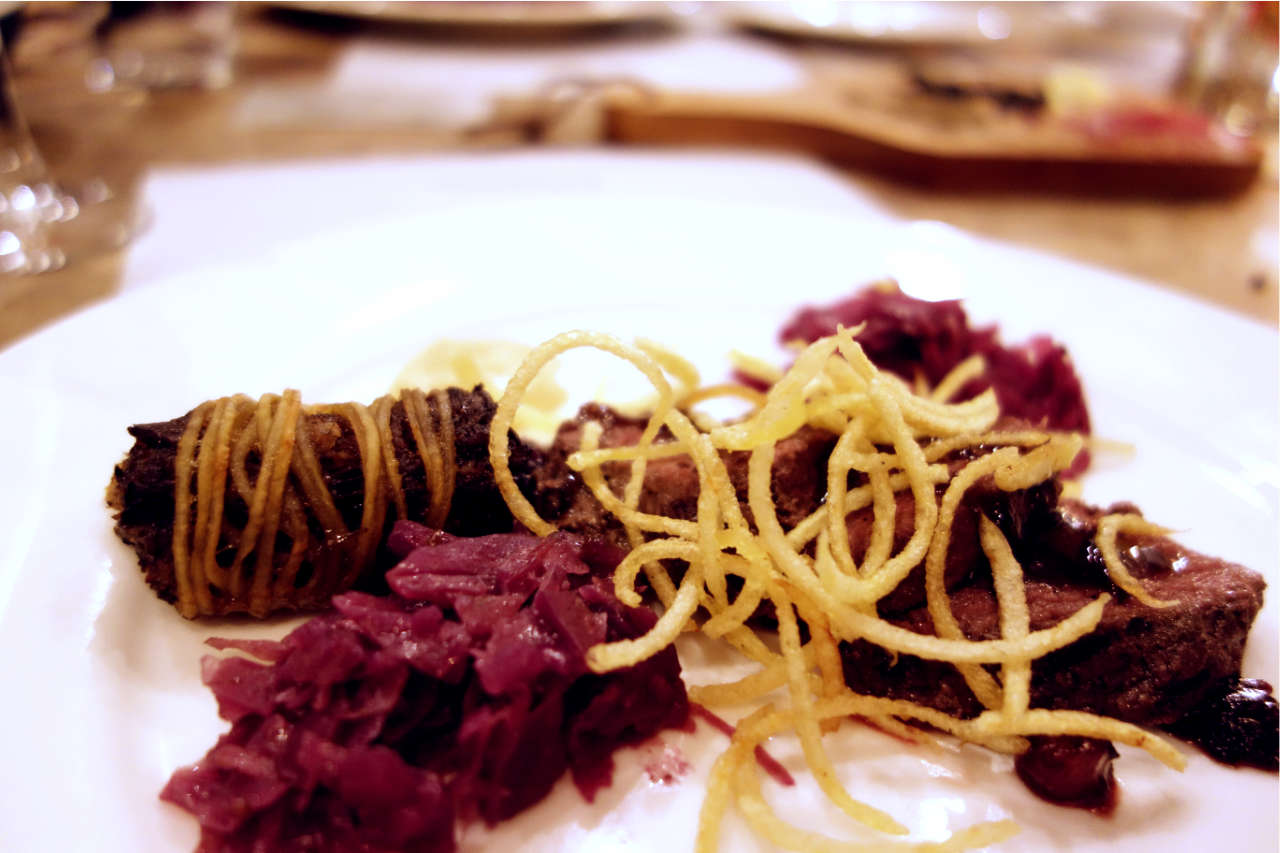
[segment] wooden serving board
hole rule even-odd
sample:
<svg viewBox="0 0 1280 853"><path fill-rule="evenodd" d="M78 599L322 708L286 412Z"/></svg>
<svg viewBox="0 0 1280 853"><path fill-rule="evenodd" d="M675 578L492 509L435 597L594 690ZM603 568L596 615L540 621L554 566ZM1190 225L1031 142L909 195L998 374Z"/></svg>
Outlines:
<svg viewBox="0 0 1280 853"><path fill-rule="evenodd" d="M864 169L932 188L961 191L1048 191L1098 195L1214 196L1240 192L1256 179L1262 160L1261 149L1250 140L1232 136L1202 117L1171 107L1133 105L1069 117L1056 117L1042 110L1003 110L990 105L904 98L871 101L836 90L811 89L794 93L735 95L624 90L611 93L606 100L606 139L623 144L664 145L754 146L808 152L843 166Z"/></svg>

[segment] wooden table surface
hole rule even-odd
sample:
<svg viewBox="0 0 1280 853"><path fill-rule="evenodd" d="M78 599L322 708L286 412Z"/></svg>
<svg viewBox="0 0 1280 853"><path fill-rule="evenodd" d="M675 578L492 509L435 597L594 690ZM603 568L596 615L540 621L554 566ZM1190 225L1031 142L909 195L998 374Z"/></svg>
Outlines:
<svg viewBox="0 0 1280 853"><path fill-rule="evenodd" d="M352 157L400 155L462 147L499 147L529 144L527 128L498 125L468 132L381 121L375 127L339 126L323 117L290 116L288 123L247 126L236 117L248 99L323 79L354 35L368 35L360 26L299 26L297 20L255 9L241 10L234 83L222 90L120 94L128 121L120 121L120 102L98 112L115 118L96 120L92 110L58 110L39 96L40 81L17 76L18 96L52 167L74 169L110 164L112 177L123 186L135 185L148 168L343 156ZM1247 190L1226 197L1191 199L1122 198L972 190L943 192L907 184L850 165L843 168L848 180L878 199L889 212L905 218L939 220L980 235L1039 249L1153 281L1276 326L1280 321L1276 252L1280 226L1275 127L1261 138L1267 154L1259 177ZM118 293L126 248L75 263L60 271L32 277L0 279L0 348L80 309ZM421 38L441 37L424 31Z"/></svg>

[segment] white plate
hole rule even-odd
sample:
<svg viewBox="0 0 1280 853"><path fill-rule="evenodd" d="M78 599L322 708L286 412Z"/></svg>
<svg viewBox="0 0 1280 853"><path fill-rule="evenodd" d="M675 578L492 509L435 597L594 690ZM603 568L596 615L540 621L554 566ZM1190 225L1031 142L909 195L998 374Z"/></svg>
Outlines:
<svg viewBox="0 0 1280 853"><path fill-rule="evenodd" d="M206 397L298 386L308 400L371 398L385 389L405 360L438 336L508 336L533 342L567 327L584 326L673 343L718 377L730 347L770 355L776 326L801 302L828 300L875 276L896 275L908 290L929 298L964 295L978 320L1000 319L1010 340L1047 330L1069 344L1086 383L1099 434L1138 446L1130 460L1105 459L1086 487L1092 500L1133 499L1193 547L1253 566L1275 581L1277 549L1277 335L1270 329L1110 273L978 240L936 224L896 222L876 215L821 169L763 158L735 161L740 180L705 179L707 159L524 156L482 162L432 161L423 173L449 187L448 204L406 205L377 224L259 243L230 263L162 277L0 353L3 539L0 543L0 681L5 687L0 839L5 850L173 851L194 848L195 822L155 797L172 770L199 757L223 728L197 675L202 639L211 634L280 634L285 624L189 623L152 598L138 577L133 555L116 541L101 497L113 464L129 446L125 425L177 416ZM1118 812L1107 819L1045 805L1026 792L1002 762L976 750L913 750L848 726L831 747L854 794L889 810L927 839L986 818L1013 815L1025 829L1003 851L1207 849L1228 839L1234 850L1274 851L1276 776L1225 769L1193 753L1186 774L1178 775L1127 749L1117 767L1123 791ZM643 770L661 748L635 749L621 760L614 786L588 807L564 784L548 800L494 833L469 832L468 848L688 850L702 790L700 778L724 740L703 729L662 739L694 766L676 785L651 784ZM796 821L840 836L846 825L805 784L793 791L769 791ZM1268 602L1247 653L1246 674L1277 680L1276 607ZM503 173L507 193L479 192L480 174ZM732 822L723 850L757 849ZM785 741L774 752L802 778L797 750ZM161 204L158 234L182 216ZM709 661L690 648L687 661L697 678Z"/></svg>
<svg viewBox="0 0 1280 853"><path fill-rule="evenodd" d="M459 27L486 27L517 31L590 27L658 21L670 18L674 12L663 2L615 2L608 0L593 2L412 2L324 2L320 0L287 0L274 5L318 14L400 24L423 24Z"/></svg>
<svg viewBox="0 0 1280 853"><path fill-rule="evenodd" d="M857 2L838 0L796 0L792 2L727 2L719 8L728 22L745 29L794 38L817 39L848 44L905 47L993 47L1007 40L1023 48L1037 44L1052 53L1064 54L1070 45L1087 42L1096 48L1114 48L1127 42L1177 36L1195 17L1194 3L1142 4L1076 3L1044 4L994 4L979 2L929 2L925 0L876 0Z"/></svg>
<svg viewBox="0 0 1280 853"><path fill-rule="evenodd" d="M728 20L737 26L762 32L799 38L814 38L859 44L930 45L939 44L978 45L990 38L980 26L978 4L929 2L877 2L843 3L830 0L813 0L809 2L743 2L726 4L724 11ZM994 14L1007 23L1008 15L997 9ZM984 13L989 18L994 10Z"/></svg>

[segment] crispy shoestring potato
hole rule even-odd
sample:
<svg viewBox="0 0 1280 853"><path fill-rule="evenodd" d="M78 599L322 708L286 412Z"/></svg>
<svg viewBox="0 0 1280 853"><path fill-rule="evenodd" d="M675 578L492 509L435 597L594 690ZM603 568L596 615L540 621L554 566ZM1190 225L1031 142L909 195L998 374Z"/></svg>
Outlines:
<svg viewBox="0 0 1280 853"><path fill-rule="evenodd" d="M1096 543L1112 582L1146 606L1156 608L1171 606L1177 602L1155 598L1148 593L1138 580L1132 576L1121 559L1116 541L1117 535L1122 532L1160 536L1170 534L1170 530L1154 524L1135 514L1114 514L1102 518L1099 522Z"/></svg>
<svg viewBox="0 0 1280 853"><path fill-rule="evenodd" d="M400 518L406 517L406 498L392 442L390 419L394 398L385 395L368 407L357 403L304 406L296 389L266 395L255 401L243 394L205 402L192 411L179 441L175 458L174 521L172 549L177 608L185 618L225 613L215 594L246 601L248 611L258 617L288 606L301 594L346 590L373 561L391 503ZM437 528L448 516L456 484L455 436L448 392L405 389L399 395L431 496L425 522ZM346 423L358 446L365 499L357 528L349 529L334 501L307 430L302 424L304 415L326 415ZM346 561L329 570L315 570L302 584L297 581L312 533L308 518L312 515L327 537L352 543ZM218 560L228 483L246 506L249 514L228 566ZM283 566L276 567L277 541L289 542ZM256 474L249 461L256 455Z"/></svg>
<svg viewBox="0 0 1280 853"><path fill-rule="evenodd" d="M702 389L693 366L649 341L633 348L601 333L570 331L535 348L512 377L491 424L490 453L497 483L516 519L540 536L555 530L518 491L508 464L508 432L528 384L559 354L574 348L597 348L628 362L650 381L658 397L636 445L601 449L599 423L585 422L580 447L568 460L603 506L620 521L633 548L615 572L616 595L629 605L641 602L634 584L643 571L665 609L654 628L644 637L590 648L588 666L601 674L645 660L691 629L725 640L760 668L736 682L691 687L691 698L701 703L763 702L785 691L786 707L764 704L743 720L712 771L696 837L699 853L717 849L722 817L732 803L754 830L782 848L813 850L964 850L1000 842L1018 831L1010 821L984 822L962 830L941 842L910 842L907 826L847 793L822 745L822 735L853 714L914 742L932 738L912 722L1006 753L1022 752L1030 735L1067 734L1110 739L1143 749L1176 770L1185 760L1168 742L1130 724L1078 711L1029 709L1031 662L1093 631L1110 597L1106 593L1053 627L1031 631L1021 569L998 526L981 517L980 543L991 565L999 610L1000 639L974 642L964 636L951 610L943 574L955 514L967 491L985 477L1006 492L1029 488L1067 469L1084 444L1081 436L1034 430L993 432L999 411L991 391L960 403L947 402L983 365L969 359L923 395L871 364L856 341L857 329L845 329L801 349L785 374L739 354L737 365L773 383L765 394L718 386ZM861 638L890 651L955 664L986 709L975 719L958 719L921 704L856 694L844 684L837 643ZM871 842L835 840L785 823L763 799L753 748L785 729L797 733L807 765L826 795L854 820L883 834ZM820 508L789 531L782 528L771 496L774 445L807 424L830 430L839 436L828 463L828 495ZM701 486L695 520L667 518L638 510L646 463L677 454L692 458ZM880 619L874 606L921 563L936 636L917 634ZM1165 532L1135 516L1106 516L1099 525L1097 545L1118 588L1152 606L1161 606L1124 567L1115 540L1119 533L1157 534ZM730 424L686 413L686 406L722 394L745 399L755 408ZM850 512L872 508L873 529L861 563L851 553L845 519ZM893 554L896 494L905 490L914 497L914 531L902 548ZM749 454L747 508L742 507L724 465L725 450ZM777 650L759 637L747 621L764 601L771 602L779 624ZM606 484L605 463L630 463L630 478L620 496ZM951 472L946 460L959 449L992 447ZM677 585L661 561L671 559L688 565ZM851 472L864 474L865 484L848 489ZM729 577L741 581L731 599ZM809 640L803 643L799 622L807 625ZM982 665L998 665L998 677Z"/></svg>

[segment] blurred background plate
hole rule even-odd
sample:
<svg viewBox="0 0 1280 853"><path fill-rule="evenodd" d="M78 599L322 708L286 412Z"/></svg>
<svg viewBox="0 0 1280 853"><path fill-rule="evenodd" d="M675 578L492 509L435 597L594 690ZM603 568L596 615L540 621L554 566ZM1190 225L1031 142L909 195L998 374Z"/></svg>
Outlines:
<svg viewBox="0 0 1280 853"><path fill-rule="evenodd" d="M559 30L657 22L671 17L670 4L659 2L612 2L605 0L577 2L415 2L330 2L299 0L272 4L279 8L322 15L365 20L377 22L471 28L478 27L509 30Z"/></svg>
<svg viewBox="0 0 1280 853"><path fill-rule="evenodd" d="M1045 2L1008 3L976 2L920 2L912 0L901 2L846 2L842 0L796 0L792 2L732 2L725 5L726 18L739 26L763 33L798 38L815 38L855 45L897 47L994 46L1006 41L1020 45L1089 46L1094 50L1116 46L1127 40L1145 39L1185 29L1196 15L1196 3L1153 3Z"/></svg>

